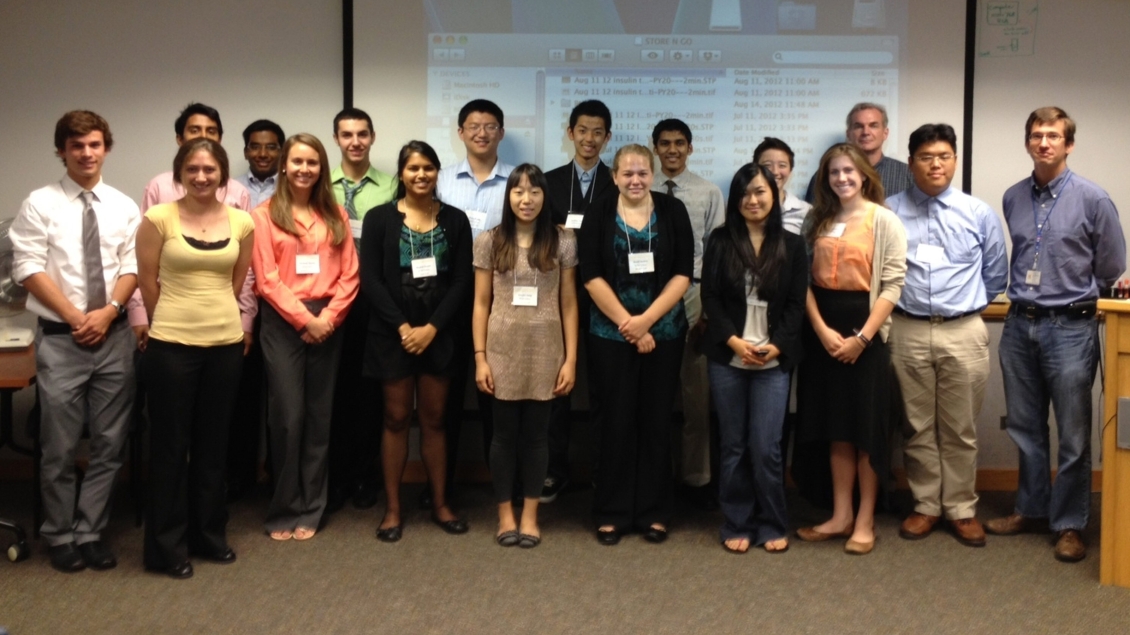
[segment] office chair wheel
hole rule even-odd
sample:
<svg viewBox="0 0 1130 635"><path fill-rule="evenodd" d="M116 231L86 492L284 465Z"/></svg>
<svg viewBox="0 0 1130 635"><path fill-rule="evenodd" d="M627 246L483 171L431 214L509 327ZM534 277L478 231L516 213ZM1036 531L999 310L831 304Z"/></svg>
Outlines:
<svg viewBox="0 0 1130 635"><path fill-rule="evenodd" d="M10 562L16 563L26 560L30 557L30 550L26 542L20 541L9 546L7 550L7 556Z"/></svg>

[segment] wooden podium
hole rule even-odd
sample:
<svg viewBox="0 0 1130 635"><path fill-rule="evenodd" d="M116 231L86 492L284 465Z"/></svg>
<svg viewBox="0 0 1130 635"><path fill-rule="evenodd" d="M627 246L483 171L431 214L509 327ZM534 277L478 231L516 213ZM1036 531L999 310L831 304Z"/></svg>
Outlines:
<svg viewBox="0 0 1130 635"><path fill-rule="evenodd" d="M1102 444L1102 486L1100 584L1130 587L1130 449L1117 448L1118 402L1119 397L1130 397L1130 300L1100 300L1097 308L1105 313L1105 382L1101 422Z"/></svg>

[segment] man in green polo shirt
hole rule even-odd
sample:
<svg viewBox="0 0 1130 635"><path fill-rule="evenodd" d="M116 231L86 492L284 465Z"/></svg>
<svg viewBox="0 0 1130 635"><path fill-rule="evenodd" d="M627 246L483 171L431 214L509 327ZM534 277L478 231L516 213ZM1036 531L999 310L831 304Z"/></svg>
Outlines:
<svg viewBox="0 0 1130 635"><path fill-rule="evenodd" d="M376 505L379 489L377 461L382 417L379 386L361 376L369 311L364 297L357 297L344 323L345 333L334 402L330 444L330 490L327 512L341 507L349 496L356 508L365 509ZM355 244L359 245L363 217L370 210L393 199L398 184L395 178L374 168L370 161L370 150L374 140L372 119L365 111L348 107L334 117L334 138L341 151L341 164L330 173L335 197L347 210Z"/></svg>

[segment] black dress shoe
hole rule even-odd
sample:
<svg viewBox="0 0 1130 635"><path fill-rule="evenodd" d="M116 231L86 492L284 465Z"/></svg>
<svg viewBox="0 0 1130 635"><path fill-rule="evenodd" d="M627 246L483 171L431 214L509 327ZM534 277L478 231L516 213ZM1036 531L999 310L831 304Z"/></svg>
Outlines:
<svg viewBox="0 0 1130 635"><path fill-rule="evenodd" d="M153 567L146 567L146 570L153 573L163 574L175 579L187 579L193 577L193 568L190 562L186 560L178 564L163 568Z"/></svg>
<svg viewBox="0 0 1130 635"><path fill-rule="evenodd" d="M49 547L49 554L52 567L61 572L68 573L72 573L83 570L87 566L82 556L74 542Z"/></svg>
<svg viewBox="0 0 1130 635"><path fill-rule="evenodd" d="M664 542L668 536L668 532L664 529L650 527L644 532L643 536L646 541L656 544Z"/></svg>
<svg viewBox="0 0 1130 635"><path fill-rule="evenodd" d="M228 546L218 551L190 551L190 555L211 562L219 564L229 564L233 563L238 559L233 549Z"/></svg>
<svg viewBox="0 0 1130 635"><path fill-rule="evenodd" d="M614 529L610 530L597 530L597 539L600 544L606 546L611 546L616 545L620 542L621 534L618 530Z"/></svg>
<svg viewBox="0 0 1130 635"><path fill-rule="evenodd" d="M327 514L331 514L335 513L343 508L347 499L346 493L339 488L330 488L327 494L327 500L324 513Z"/></svg>
<svg viewBox="0 0 1130 635"><path fill-rule="evenodd" d="M352 496L352 505L357 509L368 509L374 507L378 501L379 491L372 483L361 482L357 487Z"/></svg>
<svg viewBox="0 0 1130 635"><path fill-rule="evenodd" d="M114 555L108 547L100 540L96 540L78 545L78 549L85 564L90 568L96 570L107 570L116 567L117 561Z"/></svg>
<svg viewBox="0 0 1130 635"><path fill-rule="evenodd" d="M402 537L403 524L382 529L378 527L376 534L379 541L390 543L399 541Z"/></svg>
<svg viewBox="0 0 1130 635"><path fill-rule="evenodd" d="M466 520L458 518L447 521L442 521L433 513L431 518L433 523L437 525L447 533L455 535L460 534L466 534L469 530L469 526Z"/></svg>

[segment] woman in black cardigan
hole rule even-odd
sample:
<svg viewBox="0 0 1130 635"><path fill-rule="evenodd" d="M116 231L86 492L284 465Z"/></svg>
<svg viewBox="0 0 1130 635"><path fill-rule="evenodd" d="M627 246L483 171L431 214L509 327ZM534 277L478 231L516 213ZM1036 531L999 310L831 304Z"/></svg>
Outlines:
<svg viewBox="0 0 1130 635"><path fill-rule="evenodd" d="M808 278L808 263L802 238L784 231L777 187L771 172L751 163L739 169L731 183L724 225L712 232L704 259L702 298L708 324L703 346L707 357L712 399L718 412L720 439L720 505L725 519L720 533L725 550L744 554L751 545L761 545L769 553L781 553L788 548L781 437L789 397L790 371L801 357L800 329L803 318Z"/></svg>
<svg viewBox="0 0 1130 635"><path fill-rule="evenodd" d="M585 213L579 241L581 275L593 302L588 338L589 382L596 408L592 418L601 436L594 497L594 518L601 544L615 545L623 533L638 529L651 543L665 541L671 510L671 416L687 326L682 300L693 273L693 233L685 206L676 198L651 191L654 157L648 148L630 144L617 151L611 170L620 195L604 197Z"/></svg>
<svg viewBox="0 0 1130 635"><path fill-rule="evenodd" d="M408 453L408 431L415 402L422 436L421 454L432 488L432 521L449 533L466 533L468 524L455 516L445 501L445 443L443 411L453 366L466 361L454 354L453 320L458 320L473 286L471 227L465 213L438 200L435 194L440 162L433 148L422 141L411 141L401 149L398 162L399 187L395 201L372 209L364 216L361 243L361 288L371 309L363 373L382 382L385 403L382 462L388 504L376 537L388 543L402 538L402 520L399 491Z"/></svg>

